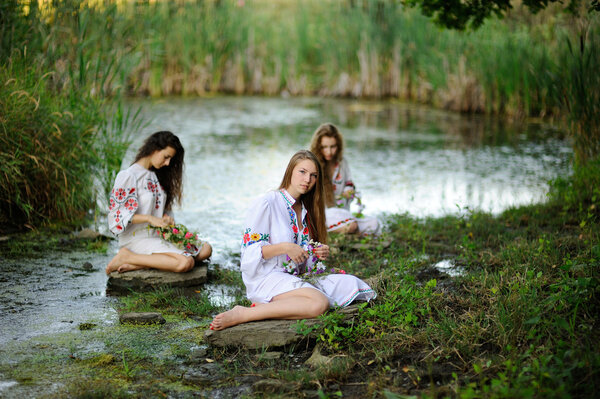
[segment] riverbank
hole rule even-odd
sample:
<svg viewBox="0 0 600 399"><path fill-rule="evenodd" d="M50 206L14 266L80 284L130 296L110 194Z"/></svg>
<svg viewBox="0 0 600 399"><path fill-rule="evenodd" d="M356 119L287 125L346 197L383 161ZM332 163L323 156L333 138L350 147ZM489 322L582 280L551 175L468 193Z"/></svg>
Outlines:
<svg viewBox="0 0 600 399"><path fill-rule="evenodd" d="M406 394L427 397L591 397L598 390L600 363L598 317L600 309L598 196L576 199L570 195L576 184L568 183L569 189L556 185L549 203L509 209L496 217L475 211L461 216L419 219L405 215L390 216L385 239L393 240L389 248L374 241L362 248L337 237L334 241L341 249L331 261L362 277L377 277L379 298L362 309L352 325L347 325L334 311L320 318L320 328L298 328L312 337L307 347L285 349L281 355L209 348L202 339L212 316L223 308L211 302L207 291L188 298L170 290L139 294L132 293L115 301L117 312L158 311L168 320L164 326L128 326L113 324L75 326L71 332L45 336L2 346L3 357L8 351L12 362L0 364L1 380L16 383L0 392L4 394L40 392L55 397L147 397L238 396L261 397L263 391L302 397L401 397ZM213 282L228 287L235 303L245 303L239 272L214 267L209 272ZM319 346L322 355L340 360L315 369L304 364L312 353L313 343Z"/></svg>

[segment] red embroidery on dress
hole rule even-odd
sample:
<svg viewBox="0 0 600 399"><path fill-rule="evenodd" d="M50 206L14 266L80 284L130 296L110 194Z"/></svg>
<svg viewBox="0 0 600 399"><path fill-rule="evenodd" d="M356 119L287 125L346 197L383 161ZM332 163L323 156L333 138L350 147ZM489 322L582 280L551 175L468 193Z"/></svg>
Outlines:
<svg viewBox="0 0 600 399"><path fill-rule="evenodd" d="M328 229L330 229L338 226L353 220L350 218L347 219L343 220L329 226Z"/></svg>
<svg viewBox="0 0 600 399"><path fill-rule="evenodd" d="M117 210L112 217L116 225L115 228L119 231L124 229L123 223L124 219L121 210L125 209L133 214L138 207L136 192L136 188L132 187L127 189L121 187L112 189L109 201L109 210L112 211Z"/></svg>

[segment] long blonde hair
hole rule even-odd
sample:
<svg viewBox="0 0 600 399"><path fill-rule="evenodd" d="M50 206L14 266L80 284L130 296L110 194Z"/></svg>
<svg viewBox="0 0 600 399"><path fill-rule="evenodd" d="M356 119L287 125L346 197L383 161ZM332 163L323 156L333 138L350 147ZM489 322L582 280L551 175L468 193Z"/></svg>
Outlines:
<svg viewBox="0 0 600 399"><path fill-rule="evenodd" d="M319 126L314 133L311 140L310 150L314 153L322 166L324 179L326 181L324 195L326 204L330 207L334 205L335 201L332 183L332 176L329 175L328 161L325 160L322 153L322 137L330 137L336 139L337 149L336 153L331 161L334 165L342 161L344 145L343 137L335 125L328 123L324 123Z"/></svg>
<svg viewBox="0 0 600 399"><path fill-rule="evenodd" d="M327 230L325 220L324 185L323 173L321 165L316 156L311 152L307 150L301 150L294 154L290 159L279 188L287 189L291 184L292 173L295 167L300 161L308 159L314 163L318 174L315 184L310 191L302 195L299 199L307 210L307 218L310 235L312 239L323 244L327 244Z"/></svg>

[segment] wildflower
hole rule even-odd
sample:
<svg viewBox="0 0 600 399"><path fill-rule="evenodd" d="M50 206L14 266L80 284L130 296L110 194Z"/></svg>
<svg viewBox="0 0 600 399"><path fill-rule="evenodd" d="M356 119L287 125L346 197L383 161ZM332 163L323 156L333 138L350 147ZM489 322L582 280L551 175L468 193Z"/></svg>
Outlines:
<svg viewBox="0 0 600 399"><path fill-rule="evenodd" d="M166 241L168 241L176 245L177 247L193 254L197 253L198 249L202 247L202 243L199 234L189 231L185 225L178 224L174 226L160 227L147 226L149 230L153 230Z"/></svg>

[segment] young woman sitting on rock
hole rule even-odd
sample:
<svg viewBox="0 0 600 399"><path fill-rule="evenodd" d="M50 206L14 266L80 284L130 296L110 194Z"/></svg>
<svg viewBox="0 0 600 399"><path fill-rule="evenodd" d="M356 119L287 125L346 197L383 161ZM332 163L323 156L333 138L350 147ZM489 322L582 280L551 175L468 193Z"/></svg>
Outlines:
<svg viewBox="0 0 600 399"><path fill-rule="evenodd" d="M369 300L377 295L365 282L354 276L346 274L328 274L320 277L316 274L314 281L307 281L297 275L307 270L311 270L329 255L323 198L324 182L320 165L314 154L309 151L298 151L290 160L278 191L269 192L251 205L246 218L241 257L241 270L248 298L253 304L249 307L239 306L215 316L210 326L212 330L220 330L245 322L268 319L296 319L313 318L323 313L332 306L346 306L356 299Z"/></svg>
<svg viewBox="0 0 600 399"><path fill-rule="evenodd" d="M184 161L184 150L177 136L167 131L160 131L149 136L139 150L132 165L118 174L111 192L108 219L109 229L119 237L119 251L106 268L106 274L117 271L124 272L133 270L151 268L175 272L186 272L193 268L195 260L206 260L212 254L212 247L207 243L184 251L155 233L148 226L163 227L174 225L174 220L170 213L171 207L174 202L180 203L182 195L182 180Z"/></svg>

